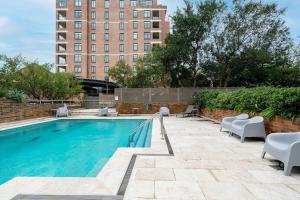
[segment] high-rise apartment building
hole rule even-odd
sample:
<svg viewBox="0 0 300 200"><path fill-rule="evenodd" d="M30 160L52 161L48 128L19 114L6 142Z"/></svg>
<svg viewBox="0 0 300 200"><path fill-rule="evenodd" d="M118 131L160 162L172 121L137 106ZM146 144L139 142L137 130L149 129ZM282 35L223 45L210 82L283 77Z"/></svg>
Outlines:
<svg viewBox="0 0 300 200"><path fill-rule="evenodd" d="M109 68L114 67L118 60L123 60L132 67L134 67L139 57L149 53L154 45L163 45L166 37L169 32L169 23L166 19L167 6L158 5L157 0L57 0L56 18L56 25L57 29L56 36L56 62L58 71L74 73L78 77L101 80L107 80Z"/></svg>

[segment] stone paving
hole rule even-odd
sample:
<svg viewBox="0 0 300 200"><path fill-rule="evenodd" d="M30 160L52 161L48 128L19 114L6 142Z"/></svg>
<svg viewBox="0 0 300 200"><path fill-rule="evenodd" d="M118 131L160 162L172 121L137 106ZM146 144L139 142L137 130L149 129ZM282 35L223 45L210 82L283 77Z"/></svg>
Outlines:
<svg viewBox="0 0 300 200"><path fill-rule="evenodd" d="M278 167L278 163L269 156L267 156L265 161L260 158L263 146L263 141L253 140L248 140L244 143L240 143L239 138L234 137L230 137L224 132L220 133L218 124L199 118L179 118L171 117L165 119L165 127L171 143L175 156L138 156L124 199L157 199L180 200L178 199L197 200L211 200L220 199L224 200L228 199L232 200L255 199L278 200L282 199L287 200L300 199L300 169L294 170L291 177L287 177L283 175L283 171Z"/></svg>

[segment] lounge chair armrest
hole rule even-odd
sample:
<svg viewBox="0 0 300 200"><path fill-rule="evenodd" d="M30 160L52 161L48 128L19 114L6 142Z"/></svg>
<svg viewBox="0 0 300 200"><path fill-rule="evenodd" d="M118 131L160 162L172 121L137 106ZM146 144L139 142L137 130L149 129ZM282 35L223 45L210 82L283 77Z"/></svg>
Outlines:
<svg viewBox="0 0 300 200"><path fill-rule="evenodd" d="M231 122L235 120L237 118L235 117L224 117L222 121L225 122L223 121Z"/></svg>

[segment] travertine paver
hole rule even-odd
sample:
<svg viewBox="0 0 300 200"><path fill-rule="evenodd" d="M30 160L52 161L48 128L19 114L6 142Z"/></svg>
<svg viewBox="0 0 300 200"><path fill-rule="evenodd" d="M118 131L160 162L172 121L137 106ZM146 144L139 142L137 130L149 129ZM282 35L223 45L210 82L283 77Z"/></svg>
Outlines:
<svg viewBox="0 0 300 200"><path fill-rule="evenodd" d="M244 143L240 143L239 137L229 137L227 133L219 133L219 125L200 118L180 118L170 117L164 119L165 127L175 154L175 157L163 156L139 156L135 165L128 189L124 199L186 199L209 200L220 199L224 200L228 199L232 200L255 199L271 199L273 200L300 199L300 172L296 170L291 177L285 177L282 172L278 167L278 164L268 155L264 161L260 158L263 145L263 141L252 140L248 140ZM154 183L154 185L148 184L147 189L143 188L143 184L138 184L138 181ZM149 195L153 188L154 196ZM146 190L144 195L143 190Z"/></svg>

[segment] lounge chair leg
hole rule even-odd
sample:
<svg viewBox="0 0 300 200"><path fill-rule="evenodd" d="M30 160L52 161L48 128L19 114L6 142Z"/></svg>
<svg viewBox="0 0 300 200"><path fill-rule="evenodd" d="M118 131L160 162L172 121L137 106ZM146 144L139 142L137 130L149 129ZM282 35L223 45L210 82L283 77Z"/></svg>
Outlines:
<svg viewBox="0 0 300 200"><path fill-rule="evenodd" d="M263 151L261 157L263 160L265 158L266 152Z"/></svg>
<svg viewBox="0 0 300 200"><path fill-rule="evenodd" d="M241 143L244 143L245 138L243 137L241 137Z"/></svg>
<svg viewBox="0 0 300 200"><path fill-rule="evenodd" d="M292 167L294 166L284 164L284 175L286 176L290 176L291 175Z"/></svg>

